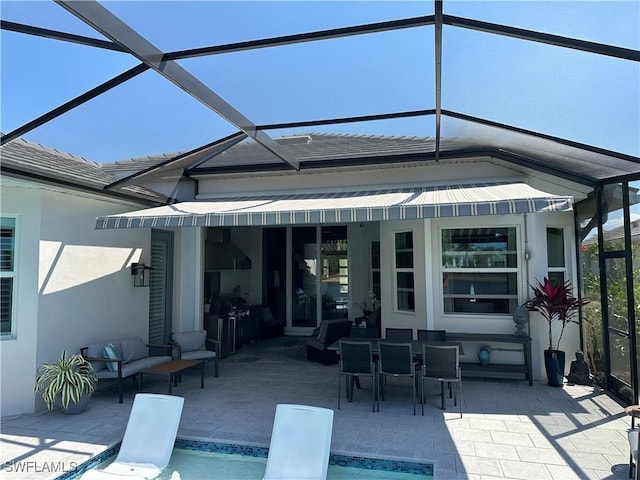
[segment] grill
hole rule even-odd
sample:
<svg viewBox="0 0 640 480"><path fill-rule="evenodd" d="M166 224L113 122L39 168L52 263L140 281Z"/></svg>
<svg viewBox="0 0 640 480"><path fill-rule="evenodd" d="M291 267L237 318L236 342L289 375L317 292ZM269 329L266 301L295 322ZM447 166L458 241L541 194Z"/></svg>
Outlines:
<svg viewBox="0 0 640 480"><path fill-rule="evenodd" d="M211 306L210 314L205 320L205 328L207 331L207 336L220 342L220 358L223 358L231 354L235 353L236 349L244 344L245 331L251 318L250 307L244 298L240 297L225 297L219 296L214 299Z"/></svg>

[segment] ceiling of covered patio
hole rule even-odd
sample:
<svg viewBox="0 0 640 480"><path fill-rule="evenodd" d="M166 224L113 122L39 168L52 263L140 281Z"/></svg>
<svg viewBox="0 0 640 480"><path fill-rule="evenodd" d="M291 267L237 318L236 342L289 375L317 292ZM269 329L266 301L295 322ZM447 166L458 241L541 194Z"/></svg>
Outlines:
<svg viewBox="0 0 640 480"><path fill-rule="evenodd" d="M27 2L4 2L2 13L2 145L20 137L102 163L137 157L153 160L136 164L146 174L178 169L191 174L257 171L266 167L292 170L340 165L371 165L383 157L399 161L438 162L453 158L490 157L590 185L640 178L640 10L638 2L72 2L60 0L30 8ZM301 141L311 134L326 135L321 143ZM249 143L252 155L230 154ZM117 185L141 178L139 172Z"/></svg>

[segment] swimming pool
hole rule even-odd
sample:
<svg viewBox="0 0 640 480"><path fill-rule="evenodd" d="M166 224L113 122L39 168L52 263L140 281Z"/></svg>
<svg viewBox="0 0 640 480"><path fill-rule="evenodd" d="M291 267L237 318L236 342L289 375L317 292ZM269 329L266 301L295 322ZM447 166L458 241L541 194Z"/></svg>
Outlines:
<svg viewBox="0 0 640 480"><path fill-rule="evenodd" d="M268 448L249 445L242 445L183 439L177 439L170 463L159 478L161 480L168 480L174 471L179 472L182 480L218 479L222 480L261 479L265 471ZM433 480L433 465L422 463L331 454L329 463L328 480L372 480L376 479L395 480ZM86 471L93 468L102 468L114 459L119 449L119 443L78 466L76 470L62 475L56 480L70 480L77 479Z"/></svg>

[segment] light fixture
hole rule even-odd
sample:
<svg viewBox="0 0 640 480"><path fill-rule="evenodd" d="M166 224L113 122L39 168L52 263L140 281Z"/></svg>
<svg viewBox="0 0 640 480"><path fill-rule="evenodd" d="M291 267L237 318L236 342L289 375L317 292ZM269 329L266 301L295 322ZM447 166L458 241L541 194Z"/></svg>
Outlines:
<svg viewBox="0 0 640 480"><path fill-rule="evenodd" d="M135 262L131 264L131 273L134 278L134 287L144 287L149 286L149 276L146 272L152 268L141 262Z"/></svg>

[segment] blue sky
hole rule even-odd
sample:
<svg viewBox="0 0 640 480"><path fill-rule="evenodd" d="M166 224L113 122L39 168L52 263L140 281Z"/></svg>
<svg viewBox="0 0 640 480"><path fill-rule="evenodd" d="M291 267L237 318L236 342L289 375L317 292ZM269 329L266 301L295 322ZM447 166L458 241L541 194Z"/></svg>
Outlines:
<svg viewBox="0 0 640 480"><path fill-rule="evenodd" d="M640 155L640 67L637 63L445 26L443 36L443 108L633 155ZM435 108L434 79L433 26L412 29L184 60L180 63L256 124L320 119ZM25 135L26 139L101 162L194 148L235 132L236 128L156 74L149 71ZM117 1L101 3L162 50L169 51L432 14L433 1L250 2L193 2ZM6 133L137 64L136 60L126 54L1 31L1 130ZM444 13L640 50L640 1L506 2L444 1ZM100 38L98 34L53 2L0 1L2 19ZM382 135L434 135L432 119L416 118L306 129L301 130ZM443 135L459 135L465 131L459 123L450 121L443 124Z"/></svg>

